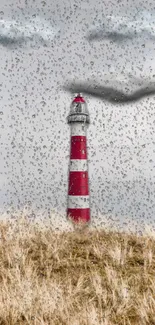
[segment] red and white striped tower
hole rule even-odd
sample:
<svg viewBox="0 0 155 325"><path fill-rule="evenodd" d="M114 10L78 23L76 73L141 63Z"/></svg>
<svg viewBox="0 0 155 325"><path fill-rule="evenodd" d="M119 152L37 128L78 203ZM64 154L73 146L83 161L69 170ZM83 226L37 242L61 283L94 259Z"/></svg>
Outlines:
<svg viewBox="0 0 155 325"><path fill-rule="evenodd" d="M90 211L89 188L88 172L87 151L87 135L86 137L87 128L90 122L89 114L86 103L84 99L80 93L74 99L71 104L70 112L68 118L68 122L71 126L71 134L70 157L69 174L68 195L67 218L71 218L72 221L77 223L80 221L87 225L90 221Z"/></svg>

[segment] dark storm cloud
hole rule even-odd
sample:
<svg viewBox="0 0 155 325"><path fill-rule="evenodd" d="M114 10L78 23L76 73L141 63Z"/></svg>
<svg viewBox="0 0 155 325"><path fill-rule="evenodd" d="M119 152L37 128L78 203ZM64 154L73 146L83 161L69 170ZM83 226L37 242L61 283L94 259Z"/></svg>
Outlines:
<svg viewBox="0 0 155 325"><path fill-rule="evenodd" d="M52 26L49 21L47 21L41 17L35 15L24 21L18 18L17 20L13 20L3 19L0 20L0 44L4 47L11 48L24 45L32 45L33 43L34 47L38 42L38 44L47 45L45 46L50 45L50 41L52 41L58 33L59 32L59 28L55 26Z"/></svg>
<svg viewBox="0 0 155 325"><path fill-rule="evenodd" d="M86 37L87 41L99 41L103 39L107 39L111 40L115 42L119 42L136 38L136 37L149 38L155 39L155 29L154 24L155 18L155 14L145 10L141 11L131 19L132 18L122 16L118 16L110 15L112 16L103 17L103 21L102 24L95 27L93 27L93 29L89 31Z"/></svg>
<svg viewBox="0 0 155 325"><path fill-rule="evenodd" d="M91 42L92 41L101 41L103 39L108 39L113 41L116 42L118 41L119 42L126 40L130 40L136 35L125 35L122 33L112 32L108 32L105 34L103 34L103 30L102 30L98 32L94 32L87 35L89 36L86 36L86 39Z"/></svg>
<svg viewBox="0 0 155 325"><path fill-rule="evenodd" d="M39 36L25 37L12 37L0 35L0 45L1 45L6 48L13 49L13 48L22 47L28 45L36 47L37 44L42 44L44 46L48 46L48 44L43 38Z"/></svg>
<svg viewBox="0 0 155 325"><path fill-rule="evenodd" d="M0 35L0 43L3 47L12 48L17 46L21 46L24 42L25 44L25 38L23 37L14 38L7 36Z"/></svg>
<svg viewBox="0 0 155 325"><path fill-rule="evenodd" d="M152 85L150 85L142 87L134 92L130 94L126 94L122 91L120 90L116 90L116 89L112 87L98 86L92 86L90 85L86 82L83 83L79 83L71 84L67 86L66 85L62 88L72 93L75 93L82 92L82 93L90 95L97 98L105 100L113 104L116 103L122 103L135 102L145 97L155 94L155 83L152 83Z"/></svg>
<svg viewBox="0 0 155 325"><path fill-rule="evenodd" d="M121 42L131 40L137 37L141 37L142 39L146 38L151 40L155 40L155 35L153 35L150 33L145 31L145 30L141 32L136 32L136 31L132 33L128 32L129 33L123 33L123 29L122 32L113 31L109 32L104 32L104 30L99 30L101 31L92 32L87 35L86 38L89 42L95 41L99 41L106 40L106 39L111 40L114 42Z"/></svg>

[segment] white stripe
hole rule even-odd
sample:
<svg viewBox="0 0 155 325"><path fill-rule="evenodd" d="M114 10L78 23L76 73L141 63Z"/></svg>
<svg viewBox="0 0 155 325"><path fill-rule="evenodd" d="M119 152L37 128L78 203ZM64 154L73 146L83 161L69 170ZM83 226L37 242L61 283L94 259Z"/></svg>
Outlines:
<svg viewBox="0 0 155 325"><path fill-rule="evenodd" d="M85 124L81 123L72 123L71 126L71 135L74 136L86 136L86 132L87 126Z"/></svg>
<svg viewBox="0 0 155 325"><path fill-rule="evenodd" d="M89 208L89 195L85 196L68 196L68 207L69 209L80 208Z"/></svg>
<svg viewBox="0 0 155 325"><path fill-rule="evenodd" d="M88 167L87 166L87 160L85 159L75 159L73 160L74 159L70 160L70 171L87 171Z"/></svg>

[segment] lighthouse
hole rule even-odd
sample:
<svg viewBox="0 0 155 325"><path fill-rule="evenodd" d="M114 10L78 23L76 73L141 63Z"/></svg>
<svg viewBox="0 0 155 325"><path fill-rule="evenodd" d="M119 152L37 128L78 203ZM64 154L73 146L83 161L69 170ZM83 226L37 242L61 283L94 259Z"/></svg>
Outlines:
<svg viewBox="0 0 155 325"><path fill-rule="evenodd" d="M90 211L89 188L88 166L87 155L87 127L89 126L90 120L89 114L86 103L81 93L76 95L71 104L70 112L67 118L68 123L71 129L70 150L69 176L68 183L68 193L67 214L67 218L70 218L70 220L77 224L80 222L84 223L84 225L88 225L90 222Z"/></svg>

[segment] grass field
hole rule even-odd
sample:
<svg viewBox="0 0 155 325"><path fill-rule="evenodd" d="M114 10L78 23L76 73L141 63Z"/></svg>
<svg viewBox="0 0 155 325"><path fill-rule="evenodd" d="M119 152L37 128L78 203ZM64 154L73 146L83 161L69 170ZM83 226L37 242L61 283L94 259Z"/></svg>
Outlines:
<svg viewBox="0 0 155 325"><path fill-rule="evenodd" d="M107 230L88 230L82 231L76 230L57 233L50 228L44 229L38 225L31 223L24 217L15 222L0 222L0 325L30 324L35 325L51 324L56 325L133 325L155 324L155 235L151 232L141 236Z"/></svg>

